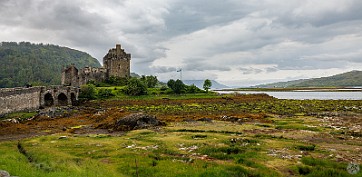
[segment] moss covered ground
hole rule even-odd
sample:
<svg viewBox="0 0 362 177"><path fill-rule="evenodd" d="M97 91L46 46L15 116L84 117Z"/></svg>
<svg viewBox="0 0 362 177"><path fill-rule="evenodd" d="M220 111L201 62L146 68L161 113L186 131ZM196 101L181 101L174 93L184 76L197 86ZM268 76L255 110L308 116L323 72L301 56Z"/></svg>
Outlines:
<svg viewBox="0 0 362 177"><path fill-rule="evenodd" d="M280 100L264 95L236 95L208 97L198 98L184 97L156 98L96 100L84 103L64 116L56 117L39 116L31 120L18 123L0 122L0 169L8 171L12 175L23 177L32 176L85 176L89 177L104 176L291 176L362 176L361 171L353 175L346 170L349 163L362 164L362 101L326 100ZM154 115L159 119L166 122L166 126L123 132L112 131L112 126L116 120L134 112L142 112Z"/></svg>

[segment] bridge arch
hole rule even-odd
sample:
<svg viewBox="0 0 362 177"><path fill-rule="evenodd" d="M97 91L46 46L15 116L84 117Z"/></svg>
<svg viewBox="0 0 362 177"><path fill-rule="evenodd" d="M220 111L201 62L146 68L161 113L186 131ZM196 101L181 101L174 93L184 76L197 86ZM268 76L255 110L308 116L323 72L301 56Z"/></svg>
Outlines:
<svg viewBox="0 0 362 177"><path fill-rule="evenodd" d="M79 88L75 87L63 86L49 86L47 87L41 87L40 94L40 107L62 106L74 105L76 105L78 100Z"/></svg>
<svg viewBox="0 0 362 177"><path fill-rule="evenodd" d="M44 106L49 107L53 106L54 104L54 99L52 94L48 92L48 93L45 94L44 99Z"/></svg>
<svg viewBox="0 0 362 177"><path fill-rule="evenodd" d="M67 106L68 104L68 98L66 94L62 93L60 93L57 97L58 101L57 99L58 103L58 105L61 106Z"/></svg>

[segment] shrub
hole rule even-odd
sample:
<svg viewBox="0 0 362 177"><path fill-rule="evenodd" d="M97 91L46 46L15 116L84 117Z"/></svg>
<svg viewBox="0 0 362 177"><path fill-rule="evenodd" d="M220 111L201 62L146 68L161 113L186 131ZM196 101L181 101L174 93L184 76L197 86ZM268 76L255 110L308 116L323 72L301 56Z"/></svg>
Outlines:
<svg viewBox="0 0 362 177"><path fill-rule="evenodd" d="M90 99L95 99L96 97L96 90L94 85L92 84L86 84L88 85L83 85L80 87L80 91L79 98Z"/></svg>
<svg viewBox="0 0 362 177"><path fill-rule="evenodd" d="M136 78L131 78L128 83L125 90L125 93L128 95L134 96L145 95L147 94L147 88L145 84L143 82Z"/></svg>
<svg viewBox="0 0 362 177"><path fill-rule="evenodd" d="M175 81L172 79L168 81L167 84L169 88L171 88L174 93L179 94L185 91L186 86L182 81L178 79Z"/></svg>
<svg viewBox="0 0 362 177"><path fill-rule="evenodd" d="M110 76L106 82L108 84L112 86L123 86L127 85L128 79L129 78L125 78L114 76Z"/></svg>
<svg viewBox="0 0 362 177"><path fill-rule="evenodd" d="M98 98L108 98L114 96L114 94L113 94L111 89L99 89L98 92Z"/></svg>
<svg viewBox="0 0 362 177"><path fill-rule="evenodd" d="M167 86L163 86L159 89L162 91L165 91L169 88Z"/></svg>
<svg viewBox="0 0 362 177"><path fill-rule="evenodd" d="M305 166L299 166L297 167L298 169L298 173L302 175L306 175L310 173L312 171L311 167Z"/></svg>
<svg viewBox="0 0 362 177"><path fill-rule="evenodd" d="M158 81L157 76L151 76L153 75L148 76L142 75L143 76L139 79L146 84L145 85L149 88L153 88L157 85Z"/></svg>
<svg viewBox="0 0 362 177"><path fill-rule="evenodd" d="M189 93L201 93L202 91L202 90L198 88L198 87L193 84L189 86L186 86L186 92Z"/></svg>

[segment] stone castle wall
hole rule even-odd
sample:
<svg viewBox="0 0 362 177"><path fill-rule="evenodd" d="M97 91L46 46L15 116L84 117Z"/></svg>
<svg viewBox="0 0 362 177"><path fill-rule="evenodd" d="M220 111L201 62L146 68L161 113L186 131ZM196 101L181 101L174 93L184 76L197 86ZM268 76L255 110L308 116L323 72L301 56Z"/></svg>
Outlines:
<svg viewBox="0 0 362 177"><path fill-rule="evenodd" d="M131 54L126 53L122 48L120 44L117 44L115 48L110 49L108 53L104 56L103 61L103 68L98 68L86 67L82 69L78 70L73 64L62 70L62 85L67 86L71 86L78 87L82 85L87 84L89 81L102 82L108 79L113 76L123 78L130 78L130 66Z"/></svg>
<svg viewBox="0 0 362 177"><path fill-rule="evenodd" d="M60 106L71 105L75 103L78 99L79 89L74 87L56 86L50 86L48 87L42 86L38 87L22 88L21 87L15 88L4 88L0 89L0 115L2 115L13 112L39 109L41 107Z"/></svg>
<svg viewBox="0 0 362 177"><path fill-rule="evenodd" d="M75 66L74 64L73 64L68 67L63 69L62 74L62 76L61 81L62 85L71 86L69 85L75 86L79 86L78 83L79 83L78 70Z"/></svg>
<svg viewBox="0 0 362 177"><path fill-rule="evenodd" d="M115 48L110 49L103 59L103 65L107 70L107 75L108 77L113 76L124 78L126 78L130 77L130 66L131 54L126 53L124 50L125 49L122 49L120 44L117 44Z"/></svg>
<svg viewBox="0 0 362 177"><path fill-rule="evenodd" d="M76 86L80 86L86 84L90 81L105 81L107 78L107 70L104 68L98 68L86 67L82 69L78 72L79 84Z"/></svg>
<svg viewBox="0 0 362 177"><path fill-rule="evenodd" d="M33 87L29 88L10 88L0 89L0 115L1 115L13 112L25 110L34 110L39 108L40 106L40 97L41 87Z"/></svg>
<svg viewBox="0 0 362 177"><path fill-rule="evenodd" d="M106 62L105 66L107 67L107 76L112 76L124 78L129 78L130 76L130 61L128 60L124 60L108 59Z"/></svg>

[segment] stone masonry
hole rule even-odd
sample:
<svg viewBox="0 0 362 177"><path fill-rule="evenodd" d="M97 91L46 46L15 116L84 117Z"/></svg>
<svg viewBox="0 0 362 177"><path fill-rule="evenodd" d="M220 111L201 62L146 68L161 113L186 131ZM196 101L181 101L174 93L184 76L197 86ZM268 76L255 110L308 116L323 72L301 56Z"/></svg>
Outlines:
<svg viewBox="0 0 362 177"><path fill-rule="evenodd" d="M68 66L68 67L63 69L62 74L62 85L79 87L80 86L86 84L90 81L103 82L111 77L128 78L130 77L130 66L131 54L126 53L122 48L120 44L117 44L115 48L110 49L108 53L104 56L103 61L103 67L99 68L86 67L79 70L73 65Z"/></svg>
<svg viewBox="0 0 362 177"><path fill-rule="evenodd" d="M127 53L122 49L120 44L116 44L116 48L110 49L103 59L103 65L105 69L106 67L107 73L107 77L113 76L117 77L126 78L130 77L130 65L131 55Z"/></svg>
<svg viewBox="0 0 362 177"><path fill-rule="evenodd" d="M79 89L75 87L57 86L49 86L47 87L43 86L38 87L22 88L4 88L0 89L0 116L9 113L18 111L31 110L35 110L44 107L73 105L78 99Z"/></svg>

